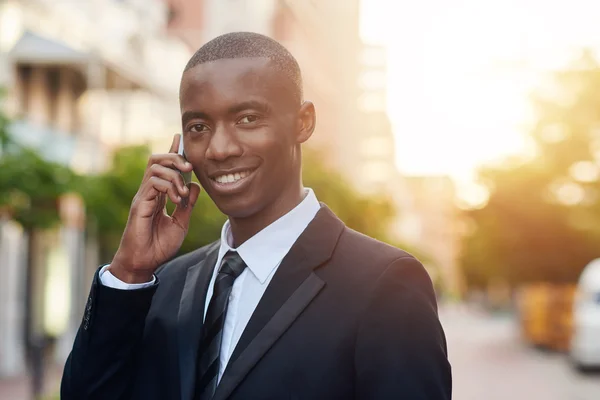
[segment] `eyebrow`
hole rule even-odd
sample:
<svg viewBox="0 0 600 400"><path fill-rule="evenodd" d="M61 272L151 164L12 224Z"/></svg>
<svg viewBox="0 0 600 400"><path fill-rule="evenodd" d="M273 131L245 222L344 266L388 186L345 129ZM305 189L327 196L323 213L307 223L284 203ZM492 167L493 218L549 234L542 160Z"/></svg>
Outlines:
<svg viewBox="0 0 600 400"><path fill-rule="evenodd" d="M190 120L195 119L209 119L209 115L203 112L193 111L187 111L183 113L182 118L182 125L183 125L187 124Z"/></svg>
<svg viewBox="0 0 600 400"><path fill-rule="evenodd" d="M249 100L234 105L230 107L226 112L231 115L237 114L245 110L252 109L256 110L265 114L271 113L271 107L267 104L263 102L255 100ZM182 125L186 125L190 120L197 119L210 120L210 117L207 113L199 111L187 111L182 114Z"/></svg>
<svg viewBox="0 0 600 400"><path fill-rule="evenodd" d="M269 105L263 102L255 100L249 100L237 104L232 106L228 110L228 114L236 114L241 112L245 110L252 109L256 110L265 114L271 113L271 109Z"/></svg>

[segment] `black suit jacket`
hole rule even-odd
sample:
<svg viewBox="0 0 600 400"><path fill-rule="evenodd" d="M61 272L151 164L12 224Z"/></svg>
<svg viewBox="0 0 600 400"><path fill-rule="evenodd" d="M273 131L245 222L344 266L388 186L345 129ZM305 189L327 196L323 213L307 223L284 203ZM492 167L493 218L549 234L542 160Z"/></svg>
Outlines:
<svg viewBox="0 0 600 400"><path fill-rule="evenodd" d="M283 260L249 322L236 347L214 396L215 400L236 399L327 399L368 399L449 400L451 396L451 375L444 333L438 319L436 302L430 278L421 264L409 254L347 228L327 207L323 206ZM61 389L62 400L88 399L191 400L193 395L195 380L195 364L207 288L216 261L219 243L217 242L164 264L157 273L157 284L149 288L132 291L118 290L103 286L95 275L83 320L64 371Z"/></svg>

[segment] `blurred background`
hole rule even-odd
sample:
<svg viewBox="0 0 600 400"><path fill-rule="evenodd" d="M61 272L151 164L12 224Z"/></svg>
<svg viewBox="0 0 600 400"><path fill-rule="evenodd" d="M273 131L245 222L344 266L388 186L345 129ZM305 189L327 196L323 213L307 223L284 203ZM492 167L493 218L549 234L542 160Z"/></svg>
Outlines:
<svg viewBox="0 0 600 400"><path fill-rule="evenodd" d="M246 30L267 34L284 44L297 57L304 75L306 97L316 103L318 128L305 151L305 181L350 227L403 248L420 258L430 273L439 298L441 319L448 337L456 400L504 399L599 400L600 391L600 265L600 201L600 3L593 0L423 0L419 2L369 0L0 0L0 399L58 398L59 377L81 319L91 279L98 266L112 259L149 154L166 150L179 127L178 86L181 73L191 54L205 42L224 32ZM182 253L218 239L224 218L205 195L197 207Z"/></svg>

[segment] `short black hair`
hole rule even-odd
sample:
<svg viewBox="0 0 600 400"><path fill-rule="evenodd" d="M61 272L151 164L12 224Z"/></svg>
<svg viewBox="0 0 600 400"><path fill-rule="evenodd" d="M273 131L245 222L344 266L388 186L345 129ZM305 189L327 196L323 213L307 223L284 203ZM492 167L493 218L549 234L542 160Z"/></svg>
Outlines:
<svg viewBox="0 0 600 400"><path fill-rule="evenodd" d="M290 52L281 44L275 40L267 36L252 32L231 32L219 36L211 40L198 49L188 62L184 70L184 73L188 70L198 65L205 63L222 59L243 58L260 57L269 58L272 62L274 67L285 74L291 81L293 85L294 95L299 104L303 99L303 88L301 72L298 62Z"/></svg>

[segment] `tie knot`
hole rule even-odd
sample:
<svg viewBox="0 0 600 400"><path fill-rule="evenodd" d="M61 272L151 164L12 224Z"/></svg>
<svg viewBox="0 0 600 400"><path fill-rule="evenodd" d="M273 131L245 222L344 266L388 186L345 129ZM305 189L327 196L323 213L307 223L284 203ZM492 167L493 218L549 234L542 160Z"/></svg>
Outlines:
<svg viewBox="0 0 600 400"><path fill-rule="evenodd" d="M224 257L222 266L219 272L232 276L235 279L243 272L247 265L245 263L237 252L228 251Z"/></svg>

